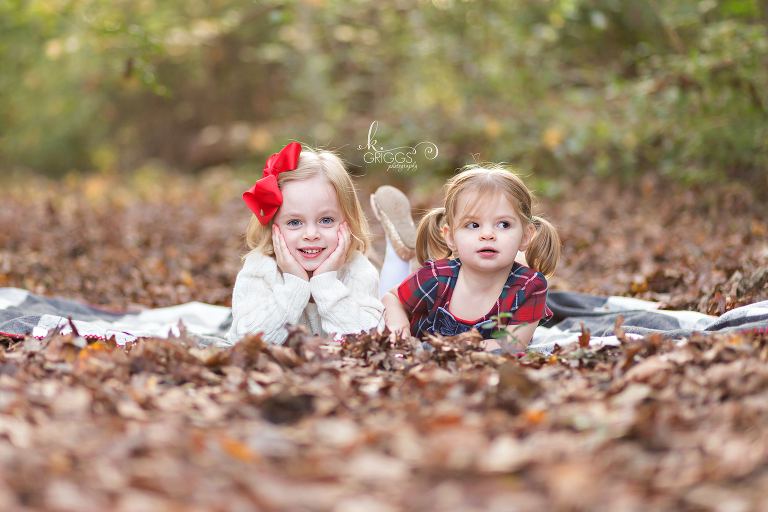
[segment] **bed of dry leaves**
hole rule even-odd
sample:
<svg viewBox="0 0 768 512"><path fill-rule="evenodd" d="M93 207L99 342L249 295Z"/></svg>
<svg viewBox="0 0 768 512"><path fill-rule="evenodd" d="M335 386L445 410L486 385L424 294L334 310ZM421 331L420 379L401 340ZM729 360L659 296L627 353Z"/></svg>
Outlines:
<svg viewBox="0 0 768 512"><path fill-rule="evenodd" d="M601 349L573 345L550 358L530 355L519 360L478 351L477 341L468 337L436 342L436 351L415 350L406 344L390 347L384 338L360 337L329 348L297 331L286 346L271 346L252 336L228 351L190 348L184 339L143 339L125 349L71 335L26 340L4 351L0 377L0 498L6 510L205 510L330 511L603 510L607 511L686 510L750 511L768 508L768 335L694 337L680 347L656 337Z"/></svg>
<svg viewBox="0 0 768 512"><path fill-rule="evenodd" d="M284 347L271 346L252 336L229 350L193 348L184 334L172 340L141 339L127 347L54 333L45 339L5 340L0 356L0 502L3 510L237 511L471 511L476 510L747 511L768 509L768 333L698 336L678 343L654 337L602 349L574 344L552 356L495 356L481 351L472 336L432 341L434 352L403 342L390 346L383 337L361 336L332 347L297 330ZM143 173L129 179L94 177L57 183L29 180L0 191L0 285L80 299L114 309L157 307L194 300L227 305L242 250L243 209L237 196L244 186L225 172L212 172L194 179ZM540 208L562 229L566 258L551 283L557 288L660 300L672 308L718 313L740 304L765 299L768 252L764 207L747 191L734 187L688 191L648 180L633 189L587 181L567 186L561 198L542 200ZM432 206L433 195L414 192L416 207Z"/></svg>

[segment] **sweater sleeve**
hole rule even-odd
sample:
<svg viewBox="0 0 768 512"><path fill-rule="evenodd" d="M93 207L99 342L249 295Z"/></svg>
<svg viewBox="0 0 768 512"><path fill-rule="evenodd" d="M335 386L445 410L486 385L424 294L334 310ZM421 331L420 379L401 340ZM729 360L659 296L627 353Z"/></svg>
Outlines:
<svg viewBox="0 0 768 512"><path fill-rule="evenodd" d="M297 324L308 303L310 296L310 283L290 274L280 272L274 260L264 255L253 255L248 258L243 268L238 274L234 287L232 305L233 323L228 336L227 346L233 345L248 333L263 333L263 338L271 343L282 344L287 337L286 324Z"/></svg>
<svg viewBox="0 0 768 512"><path fill-rule="evenodd" d="M323 273L310 279L310 288L321 319L323 331L342 335L357 333L375 328L382 321L384 306L378 298L378 282L379 278L377 270L363 254L359 253L344 271Z"/></svg>

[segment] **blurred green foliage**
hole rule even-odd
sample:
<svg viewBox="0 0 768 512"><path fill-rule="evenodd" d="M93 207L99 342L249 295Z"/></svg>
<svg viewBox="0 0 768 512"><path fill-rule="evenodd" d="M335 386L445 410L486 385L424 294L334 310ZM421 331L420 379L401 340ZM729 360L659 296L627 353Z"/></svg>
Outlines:
<svg viewBox="0 0 768 512"><path fill-rule="evenodd" d="M741 178L768 188L768 1L744 0L363 0L244 1L235 0L0 0L0 173L32 169L56 176L73 170L128 171L150 164L192 169L228 162L251 169L289 140L339 147L347 160L364 168L362 150L371 122L379 121L378 140L389 148L431 141L440 149L438 159L420 162L419 173L449 171L474 159L511 162L524 172L546 177L592 173L630 177L651 171L694 183Z"/></svg>

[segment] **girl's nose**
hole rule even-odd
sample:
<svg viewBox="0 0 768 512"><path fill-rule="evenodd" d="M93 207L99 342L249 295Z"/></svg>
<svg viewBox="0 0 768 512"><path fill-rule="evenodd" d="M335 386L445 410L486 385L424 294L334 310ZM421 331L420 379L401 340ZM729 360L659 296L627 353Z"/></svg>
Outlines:
<svg viewBox="0 0 768 512"><path fill-rule="evenodd" d="M315 240L319 238L319 233L317 229L314 225L310 224L311 225L307 225L303 233L303 238L306 240Z"/></svg>
<svg viewBox="0 0 768 512"><path fill-rule="evenodd" d="M490 239L495 239L495 233L493 229L487 228L483 228L481 231L481 236L480 234L481 239L489 240Z"/></svg>

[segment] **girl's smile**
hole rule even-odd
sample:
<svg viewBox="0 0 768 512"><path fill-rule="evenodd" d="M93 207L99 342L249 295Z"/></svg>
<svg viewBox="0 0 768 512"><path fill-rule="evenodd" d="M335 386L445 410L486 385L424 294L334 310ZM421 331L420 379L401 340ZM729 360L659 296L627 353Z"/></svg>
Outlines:
<svg viewBox="0 0 768 512"><path fill-rule="evenodd" d="M309 248L305 247L306 248L300 248L299 251L305 258L309 259L313 259L319 257L324 249L322 248L313 247Z"/></svg>

